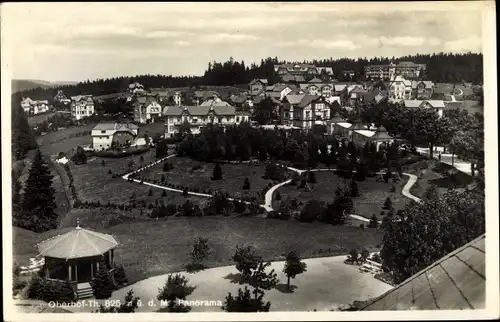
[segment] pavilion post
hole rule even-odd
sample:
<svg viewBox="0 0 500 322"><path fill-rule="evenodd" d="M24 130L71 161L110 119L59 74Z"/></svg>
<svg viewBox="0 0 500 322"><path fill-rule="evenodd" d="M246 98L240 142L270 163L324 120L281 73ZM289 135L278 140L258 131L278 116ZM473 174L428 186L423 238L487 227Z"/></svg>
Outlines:
<svg viewBox="0 0 500 322"><path fill-rule="evenodd" d="M78 266L79 265L75 264L75 280L78 285Z"/></svg>
<svg viewBox="0 0 500 322"><path fill-rule="evenodd" d="M68 277L69 281L72 281L72 265L68 265Z"/></svg>
<svg viewBox="0 0 500 322"><path fill-rule="evenodd" d="M93 279L94 273L94 263L92 262L91 261L90 266L91 279Z"/></svg>

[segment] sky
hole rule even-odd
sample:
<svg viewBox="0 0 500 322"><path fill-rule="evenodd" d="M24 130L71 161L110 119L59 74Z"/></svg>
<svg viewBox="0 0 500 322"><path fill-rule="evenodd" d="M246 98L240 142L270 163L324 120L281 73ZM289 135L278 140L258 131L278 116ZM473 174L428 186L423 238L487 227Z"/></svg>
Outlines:
<svg viewBox="0 0 500 322"><path fill-rule="evenodd" d="M54 3L2 4L2 35L9 51L13 79L36 79L52 81L71 81L143 74L186 75L202 75L209 61L225 61L230 57L248 64L269 56L292 61L296 60L350 57L396 57L409 54L443 52L482 52L482 23L481 8L474 3L433 3L432 8L423 3L299 3L199 3Z"/></svg>

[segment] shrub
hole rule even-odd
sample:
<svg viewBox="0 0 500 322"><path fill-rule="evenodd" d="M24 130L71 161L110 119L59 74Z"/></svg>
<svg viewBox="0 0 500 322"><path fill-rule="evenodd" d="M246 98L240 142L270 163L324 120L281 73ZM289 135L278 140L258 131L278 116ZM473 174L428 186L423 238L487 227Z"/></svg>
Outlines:
<svg viewBox="0 0 500 322"><path fill-rule="evenodd" d="M309 183L317 183L317 181L315 173L311 171L308 171L308 179Z"/></svg>
<svg viewBox="0 0 500 322"><path fill-rule="evenodd" d="M213 172L212 180L222 180L223 177L222 172L222 168L220 164L221 163L216 163L214 167Z"/></svg>
<svg viewBox="0 0 500 322"><path fill-rule="evenodd" d="M101 161L101 165L104 166L106 165L106 163L104 159Z"/></svg>
<svg viewBox="0 0 500 322"><path fill-rule="evenodd" d="M393 184L390 189L390 192L396 192L396 188Z"/></svg>
<svg viewBox="0 0 500 322"><path fill-rule="evenodd" d="M99 269L97 271L93 281L91 283L93 293L96 299L107 299L111 297L112 293L115 289L112 278L108 270L108 268L105 262L101 261Z"/></svg>
<svg viewBox="0 0 500 322"><path fill-rule="evenodd" d="M50 280L43 278L38 275L35 275L30 282L28 288L27 294L28 298L41 300L47 302L66 303L70 303L76 301L76 296L74 291L71 285L67 282L60 281L56 280Z"/></svg>
<svg viewBox="0 0 500 322"><path fill-rule="evenodd" d="M392 210L393 208L392 202L390 198L391 197L387 197L385 201L384 202L382 209L388 210Z"/></svg>
<svg viewBox="0 0 500 322"><path fill-rule="evenodd" d="M153 190L150 188L148 191L148 196L152 196L153 194Z"/></svg>
<svg viewBox="0 0 500 322"><path fill-rule="evenodd" d="M378 222L377 218L375 214L373 214L368 225L369 228L377 228L378 226Z"/></svg>
<svg viewBox="0 0 500 322"><path fill-rule="evenodd" d="M279 200L278 201L282 199L280 192L279 191L276 193L275 200Z"/></svg>
<svg viewBox="0 0 500 322"><path fill-rule="evenodd" d="M350 192L352 197L358 197L360 195L359 190L357 184L355 180L351 180L350 185Z"/></svg>
<svg viewBox="0 0 500 322"><path fill-rule="evenodd" d="M162 195L162 197L166 197L167 195L167 194L166 190L163 190Z"/></svg>
<svg viewBox="0 0 500 322"><path fill-rule="evenodd" d="M308 201L302 209L300 213L299 221L304 222L312 222L318 219L319 215L323 213L325 207L324 207L323 203L318 200L314 199L309 201Z"/></svg>
<svg viewBox="0 0 500 322"><path fill-rule="evenodd" d="M184 188L182 194L184 197L188 197L189 193L188 195L188 189L186 188Z"/></svg>
<svg viewBox="0 0 500 322"><path fill-rule="evenodd" d="M362 222L359 226L360 229L364 229L365 227L363 223Z"/></svg>
<svg viewBox="0 0 500 322"><path fill-rule="evenodd" d="M242 189L245 190L249 190L250 188L250 183L248 178L245 178L244 183Z"/></svg>
<svg viewBox="0 0 500 322"><path fill-rule="evenodd" d="M123 266L118 264L115 264L114 267L114 272L113 270L114 278L115 282L121 287L127 284L128 284L128 279L127 277Z"/></svg>

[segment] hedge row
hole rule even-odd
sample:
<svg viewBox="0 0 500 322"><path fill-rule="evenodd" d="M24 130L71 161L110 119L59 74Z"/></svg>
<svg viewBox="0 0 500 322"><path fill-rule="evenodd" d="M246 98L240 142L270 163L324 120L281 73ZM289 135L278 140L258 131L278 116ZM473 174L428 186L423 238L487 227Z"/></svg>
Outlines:
<svg viewBox="0 0 500 322"><path fill-rule="evenodd" d="M120 151L104 150L106 151L95 151L88 153L91 155L98 156L96 157L117 158L121 158L144 153L150 151L150 147L148 145L147 147L128 150L124 152Z"/></svg>

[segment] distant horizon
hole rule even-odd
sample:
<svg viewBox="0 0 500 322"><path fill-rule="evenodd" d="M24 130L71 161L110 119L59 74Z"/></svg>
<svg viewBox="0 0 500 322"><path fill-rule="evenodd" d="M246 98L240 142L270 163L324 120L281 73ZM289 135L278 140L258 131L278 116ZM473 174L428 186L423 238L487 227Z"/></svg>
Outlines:
<svg viewBox="0 0 500 322"><path fill-rule="evenodd" d="M485 4L473 1L464 2L410 3L316 3L312 2L266 3L136 3L2 3L2 34L11 53L12 79L38 79L52 81L64 79L76 80L99 79L132 75L158 74L165 75L201 75L210 61L224 61L230 57L249 63L259 63L262 57L278 56L281 60L294 61L311 60L315 57L398 57L419 53L423 54L445 52L462 53L483 51L482 14Z"/></svg>
<svg viewBox="0 0 500 322"><path fill-rule="evenodd" d="M103 77L91 79L73 80L56 80L44 79L22 78L16 78L11 80L16 81L49 82L54 84L65 83L80 83L88 80L91 81L95 81L100 79L121 78L131 78L140 76L151 75L157 75L177 77L202 77L204 72L203 70L200 75L172 75L167 73L165 74L151 73L147 74L125 75ZM418 52L420 53L411 54L395 57L394 56L394 60L398 60L405 56L422 55L452 54L457 55L467 54L467 52L440 52L424 53ZM368 60L376 58L388 59L392 60L393 57L374 56L372 57L338 57L340 58L330 57L334 60L345 59L352 59L356 60L361 59L366 59ZM327 58L315 58L307 61L320 60L326 60L331 58L329 57ZM304 60L297 60L295 61L287 61L287 63L300 63ZM470 54L482 55L482 52L470 52ZM233 57L234 61L242 62L243 61ZM229 57L225 60L217 61L222 63L230 58ZM251 66L248 64L243 60L246 66ZM208 68L208 63L213 61L210 61L205 64ZM260 64L260 59L258 62L254 62ZM278 56L278 60L281 60ZM265 57L265 59L270 57Z"/></svg>

